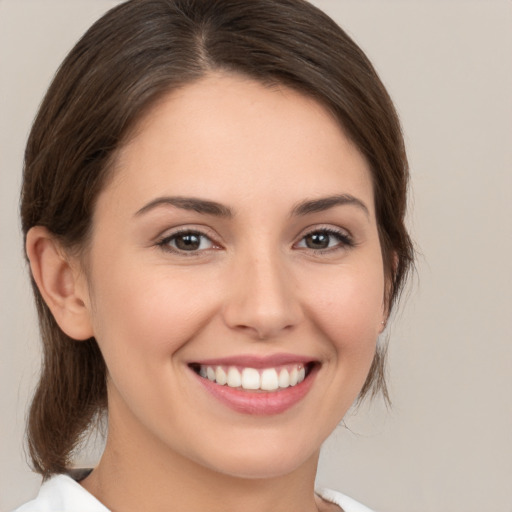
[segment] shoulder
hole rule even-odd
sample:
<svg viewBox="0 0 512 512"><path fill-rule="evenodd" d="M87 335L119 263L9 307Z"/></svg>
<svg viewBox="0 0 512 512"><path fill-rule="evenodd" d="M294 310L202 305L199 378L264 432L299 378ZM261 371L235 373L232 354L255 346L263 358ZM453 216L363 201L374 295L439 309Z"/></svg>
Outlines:
<svg viewBox="0 0 512 512"><path fill-rule="evenodd" d="M353 499L339 492L329 489L317 489L316 492L320 497L327 501L337 505L342 508L344 512L373 512L372 510Z"/></svg>
<svg viewBox="0 0 512 512"><path fill-rule="evenodd" d="M33 500L21 506L13 512L109 512L109 510L72 478L67 475L56 475L42 484L38 496Z"/></svg>

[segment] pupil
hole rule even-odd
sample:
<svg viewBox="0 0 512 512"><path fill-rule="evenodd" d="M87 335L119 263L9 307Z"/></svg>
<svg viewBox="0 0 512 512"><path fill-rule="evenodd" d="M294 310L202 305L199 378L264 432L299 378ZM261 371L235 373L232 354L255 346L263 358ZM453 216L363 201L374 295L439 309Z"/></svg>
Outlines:
<svg viewBox="0 0 512 512"><path fill-rule="evenodd" d="M329 245L329 235L325 233L314 233L306 236L306 244L308 248L317 249L326 249Z"/></svg>
<svg viewBox="0 0 512 512"><path fill-rule="evenodd" d="M181 250L189 251L198 249L200 245L200 237L194 234L185 234L187 235L182 235L176 238L176 247Z"/></svg>

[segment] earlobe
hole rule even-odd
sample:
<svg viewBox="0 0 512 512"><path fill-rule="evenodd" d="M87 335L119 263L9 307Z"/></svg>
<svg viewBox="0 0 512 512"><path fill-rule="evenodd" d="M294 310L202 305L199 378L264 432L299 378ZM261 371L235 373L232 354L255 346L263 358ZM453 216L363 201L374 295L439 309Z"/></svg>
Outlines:
<svg viewBox="0 0 512 512"><path fill-rule="evenodd" d="M84 277L80 273L55 237L45 227L35 226L28 231L26 239L26 250L30 263L32 275L43 298L53 315L60 328L69 336L74 339L81 340L87 339L93 336L88 300Z"/></svg>

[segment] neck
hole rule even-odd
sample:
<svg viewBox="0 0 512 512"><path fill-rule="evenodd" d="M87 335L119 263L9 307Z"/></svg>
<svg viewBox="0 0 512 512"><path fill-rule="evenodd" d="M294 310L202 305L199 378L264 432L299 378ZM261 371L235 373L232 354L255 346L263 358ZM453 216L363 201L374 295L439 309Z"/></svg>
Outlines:
<svg viewBox="0 0 512 512"><path fill-rule="evenodd" d="M291 472L260 478L242 478L220 472L200 464L162 446L155 440L139 436L124 438L110 422L109 435L103 456L98 466L81 484L111 511L130 512L144 510L148 512L176 512L185 510L189 512L287 512L310 512L317 511L314 494L314 484L319 453L315 453Z"/></svg>

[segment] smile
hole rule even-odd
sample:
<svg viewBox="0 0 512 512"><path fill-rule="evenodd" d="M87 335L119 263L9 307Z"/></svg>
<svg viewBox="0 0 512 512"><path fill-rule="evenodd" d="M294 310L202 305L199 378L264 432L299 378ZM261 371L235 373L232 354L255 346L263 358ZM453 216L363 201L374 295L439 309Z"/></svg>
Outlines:
<svg viewBox="0 0 512 512"><path fill-rule="evenodd" d="M239 413L254 415L271 415L283 413L301 402L309 392L321 367L321 363L303 358L294 358L287 355L264 359L246 358L240 357L231 359L215 360L192 363L188 365L198 380L200 387L223 404Z"/></svg>
<svg viewBox="0 0 512 512"><path fill-rule="evenodd" d="M311 364L297 363L283 366L256 369L251 367L243 367L215 365L191 365L192 369L203 378L220 385L239 389L255 391L259 390L269 392L296 386L302 382L311 369Z"/></svg>

